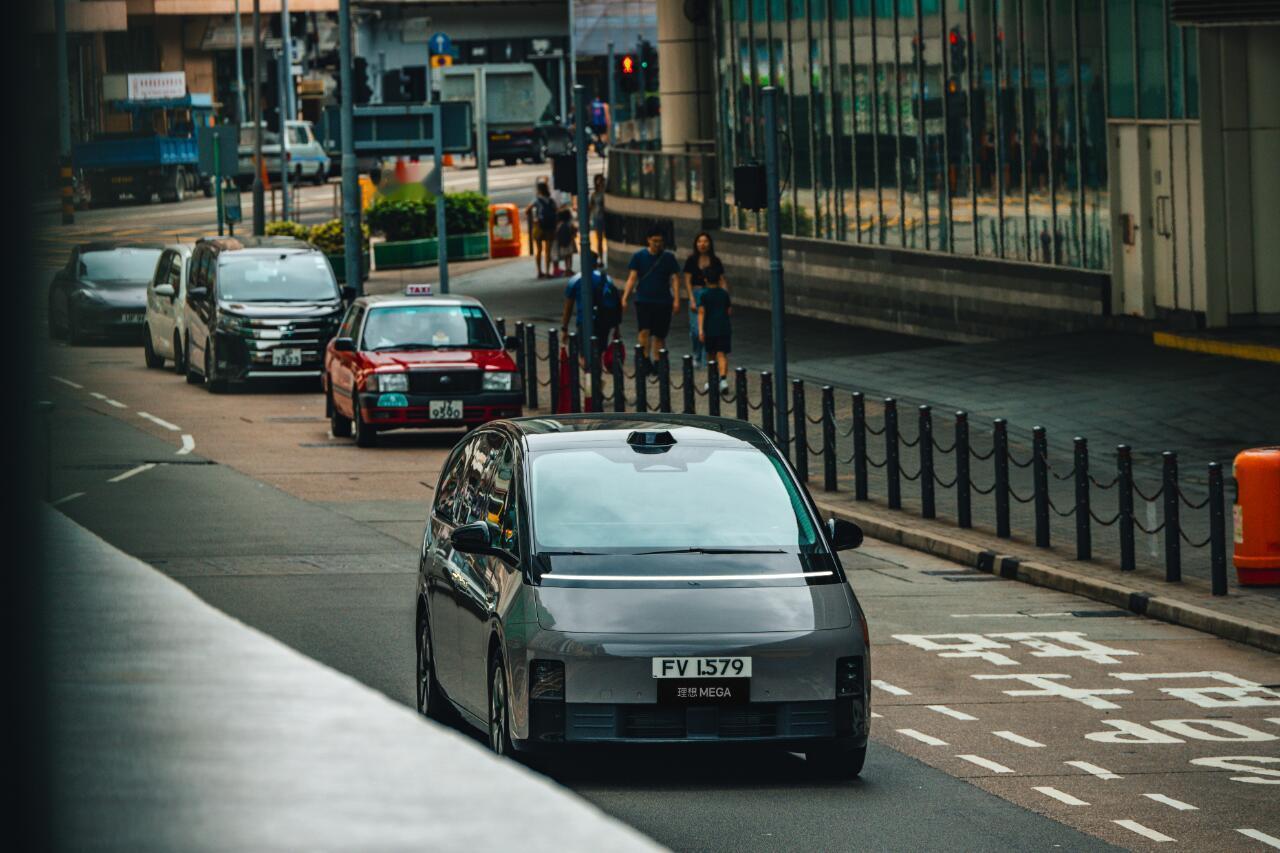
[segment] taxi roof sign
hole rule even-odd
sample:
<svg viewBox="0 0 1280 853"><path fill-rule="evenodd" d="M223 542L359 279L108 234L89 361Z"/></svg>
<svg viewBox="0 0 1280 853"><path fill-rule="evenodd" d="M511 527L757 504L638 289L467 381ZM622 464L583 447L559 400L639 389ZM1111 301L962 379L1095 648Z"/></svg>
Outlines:
<svg viewBox="0 0 1280 853"><path fill-rule="evenodd" d="M432 284L407 284L405 288L405 296L432 296Z"/></svg>

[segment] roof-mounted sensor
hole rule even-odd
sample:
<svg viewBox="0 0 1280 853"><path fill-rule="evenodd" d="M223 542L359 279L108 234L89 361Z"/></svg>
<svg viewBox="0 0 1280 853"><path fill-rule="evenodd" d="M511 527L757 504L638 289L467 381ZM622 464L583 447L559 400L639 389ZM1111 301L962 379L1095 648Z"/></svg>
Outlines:
<svg viewBox="0 0 1280 853"><path fill-rule="evenodd" d="M627 442L634 449L640 451L648 450L660 452L674 445L676 441L669 431L663 430L656 431L633 431L628 435Z"/></svg>

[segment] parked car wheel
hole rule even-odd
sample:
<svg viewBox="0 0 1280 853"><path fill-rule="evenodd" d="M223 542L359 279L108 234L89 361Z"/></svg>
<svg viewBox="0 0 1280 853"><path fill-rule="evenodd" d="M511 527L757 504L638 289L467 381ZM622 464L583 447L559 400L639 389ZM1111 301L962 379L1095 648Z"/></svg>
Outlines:
<svg viewBox="0 0 1280 853"><path fill-rule="evenodd" d="M146 367L150 369L155 369L162 368L164 364L164 358L157 353L154 348L152 336L149 326L144 326L143 330L144 338L144 362Z"/></svg>
<svg viewBox="0 0 1280 853"><path fill-rule="evenodd" d="M68 343L74 346L80 346L85 345L88 341L88 335L81 326L74 310L68 304L66 314L66 339Z"/></svg>
<svg viewBox="0 0 1280 853"><path fill-rule="evenodd" d="M351 420L355 442L358 447L367 448L375 446L377 439L376 429L365 422L360 409L358 397L353 394L352 401L353 416Z"/></svg>
<svg viewBox="0 0 1280 853"><path fill-rule="evenodd" d="M56 321L57 312L55 307L58 302L59 298L56 294L50 296L48 305L47 322L49 335L52 340L62 340L66 338L65 317L65 299L62 300L63 306L62 322Z"/></svg>
<svg viewBox="0 0 1280 853"><path fill-rule="evenodd" d="M493 752L501 756L510 755L512 751L509 726L509 705L504 664L500 655L495 654L490 667L489 712L488 730L490 747Z"/></svg>
<svg viewBox="0 0 1280 853"><path fill-rule="evenodd" d="M420 619L417 649L417 689L418 709L421 714L438 721L446 722L452 719L452 708L442 693L435 674L429 623L425 616Z"/></svg>
<svg viewBox="0 0 1280 853"><path fill-rule="evenodd" d="M186 354L182 344L179 333L175 332L173 340L173 351L174 355L173 362L173 366L175 373L182 375L186 374L187 366Z"/></svg>
<svg viewBox="0 0 1280 853"><path fill-rule="evenodd" d="M183 361L185 369L185 378L187 383L192 385L199 384L204 380L201 374L195 371L191 354L191 346L189 337L185 345Z"/></svg>
<svg viewBox="0 0 1280 853"><path fill-rule="evenodd" d="M352 433L352 420L340 414L333 402L331 390L326 396L326 405L329 414L331 434L336 438L343 438L350 437Z"/></svg>
<svg viewBox="0 0 1280 853"><path fill-rule="evenodd" d="M216 361L212 352L213 347L211 343L207 343L205 348L204 363L204 370L205 384L208 390L212 393L224 393L227 389L227 380L215 374L215 367Z"/></svg>

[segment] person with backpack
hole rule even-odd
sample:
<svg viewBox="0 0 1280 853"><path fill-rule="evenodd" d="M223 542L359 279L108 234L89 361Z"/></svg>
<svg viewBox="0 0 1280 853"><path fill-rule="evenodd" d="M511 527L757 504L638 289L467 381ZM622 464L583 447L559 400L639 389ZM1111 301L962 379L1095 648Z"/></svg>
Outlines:
<svg viewBox="0 0 1280 853"><path fill-rule="evenodd" d="M532 220L531 245L537 269L537 278L552 278L551 244L554 237L557 221L557 207L547 182L544 178L537 181L535 197L526 209L526 213Z"/></svg>
<svg viewBox="0 0 1280 853"><path fill-rule="evenodd" d="M557 277L562 274L561 265L565 266L565 275L573 276L573 258L577 250L577 227L572 218L572 212L568 207L558 210L555 237L555 260L552 275Z"/></svg>
<svg viewBox="0 0 1280 853"><path fill-rule="evenodd" d="M596 337L601 347L606 347L616 335L622 318L621 296L613 280L603 270L596 268L591 274L593 323L587 333ZM583 330L582 304L580 300L581 274L572 276L566 287L560 332L563 339L568 334L570 317L576 312L578 329Z"/></svg>
<svg viewBox="0 0 1280 853"><path fill-rule="evenodd" d="M679 276L680 267L673 254L665 248L665 236L663 228L656 223L649 228L646 237L647 246L633 254L629 264L629 273L621 299L621 306L624 312L634 291L639 332L638 336L643 362L635 367L650 372L650 378L656 381L656 374L650 370L659 353L663 349L673 316L678 313L680 306Z"/></svg>
<svg viewBox="0 0 1280 853"><path fill-rule="evenodd" d="M723 276L711 276L712 255L700 255L697 262L706 277L706 286L700 291L697 302L697 326L699 340L703 343L708 358L716 358L720 380L718 392L724 393L729 389L728 375L729 367L728 356L731 352L731 302L728 292L724 288ZM704 391L712 390L704 383Z"/></svg>

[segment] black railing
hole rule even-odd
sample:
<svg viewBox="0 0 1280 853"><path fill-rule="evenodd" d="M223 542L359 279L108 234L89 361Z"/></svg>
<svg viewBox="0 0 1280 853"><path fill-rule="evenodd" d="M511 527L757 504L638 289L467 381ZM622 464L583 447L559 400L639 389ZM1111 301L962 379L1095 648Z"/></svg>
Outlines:
<svg viewBox="0 0 1280 853"><path fill-rule="evenodd" d="M670 152L615 147L609 149L608 179L607 190L613 195L635 198L691 203L699 203L719 197L716 187L716 158L714 153L702 151Z"/></svg>

